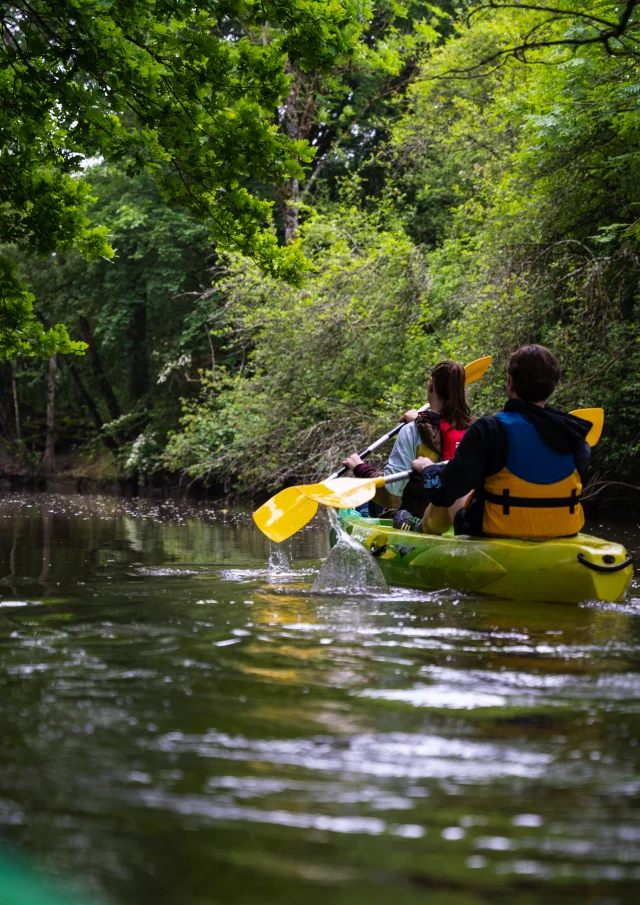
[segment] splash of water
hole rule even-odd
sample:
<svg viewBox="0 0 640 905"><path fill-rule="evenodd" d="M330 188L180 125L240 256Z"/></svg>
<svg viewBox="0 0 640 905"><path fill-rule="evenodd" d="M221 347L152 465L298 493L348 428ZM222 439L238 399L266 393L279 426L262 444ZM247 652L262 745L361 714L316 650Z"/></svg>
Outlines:
<svg viewBox="0 0 640 905"><path fill-rule="evenodd" d="M334 509L329 509L329 516L337 536L337 541L318 573L312 586L312 593L358 593L387 590L387 584L378 564L368 551L343 529Z"/></svg>
<svg viewBox="0 0 640 905"><path fill-rule="evenodd" d="M279 574L291 572L293 567L290 549L280 544L280 545L270 541L270 550L268 567L270 573Z"/></svg>

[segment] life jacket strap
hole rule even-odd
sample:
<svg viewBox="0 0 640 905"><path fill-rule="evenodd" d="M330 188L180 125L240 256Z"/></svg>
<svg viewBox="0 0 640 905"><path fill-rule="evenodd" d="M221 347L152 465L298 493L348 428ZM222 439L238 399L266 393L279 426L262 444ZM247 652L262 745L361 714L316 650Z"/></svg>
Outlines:
<svg viewBox="0 0 640 905"><path fill-rule="evenodd" d="M576 508L580 501L580 496L575 488L572 491L570 497L561 498L555 497L550 498L540 497L512 497L509 490L505 488L500 495L484 490L482 495L485 500L502 506L504 515L510 515L510 507L537 508L561 508L568 507L571 515L575 513Z"/></svg>

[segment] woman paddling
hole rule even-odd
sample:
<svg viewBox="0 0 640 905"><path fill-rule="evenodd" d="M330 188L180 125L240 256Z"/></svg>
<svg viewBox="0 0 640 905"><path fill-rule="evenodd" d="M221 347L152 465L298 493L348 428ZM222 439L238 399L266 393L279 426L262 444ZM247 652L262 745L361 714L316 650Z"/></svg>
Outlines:
<svg viewBox="0 0 640 905"><path fill-rule="evenodd" d="M473 421L466 399L464 367L456 361L446 360L437 365L431 373L427 388L430 410L422 412L410 410L399 419L408 423L400 432L384 470L385 476L409 469L414 458L426 457L435 463L452 459L465 431ZM376 495L376 502L401 514L403 523L400 527L412 527L407 523L407 514L420 522L429 503L428 493L419 478L412 478L407 482L394 484L394 489L402 490L402 498L393 495L385 488L381 488ZM451 525L447 509L431 506L422 528L428 527L430 533L441 533ZM381 474L354 453L347 457L342 464L352 469L355 476L366 478Z"/></svg>

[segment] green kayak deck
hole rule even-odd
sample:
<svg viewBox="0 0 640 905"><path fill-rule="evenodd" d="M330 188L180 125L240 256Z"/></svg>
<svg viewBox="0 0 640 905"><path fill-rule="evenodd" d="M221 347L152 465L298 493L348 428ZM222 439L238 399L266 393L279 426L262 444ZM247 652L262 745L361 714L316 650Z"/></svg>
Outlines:
<svg viewBox="0 0 640 905"><path fill-rule="evenodd" d="M340 510L341 527L375 556L389 584L428 590L447 588L514 599L579 603L590 598L615 603L624 597L633 576L632 560L622 545L584 534L566 538L534 542L502 538L481 538L447 535L426 535L394 529L391 521L362 517L352 510Z"/></svg>

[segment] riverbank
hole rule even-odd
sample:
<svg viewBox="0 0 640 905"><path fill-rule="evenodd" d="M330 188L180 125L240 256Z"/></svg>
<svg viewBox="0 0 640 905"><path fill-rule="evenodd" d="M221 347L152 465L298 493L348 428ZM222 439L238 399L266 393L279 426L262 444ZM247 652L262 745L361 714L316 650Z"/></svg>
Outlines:
<svg viewBox="0 0 640 905"><path fill-rule="evenodd" d="M0 447L0 488L8 490L26 490L68 494L73 493L88 494L97 493L126 496L162 496L171 495L218 498L224 495L219 492L208 491L200 482L197 486L180 475L162 471L149 475L128 474L118 467L114 457L108 452L93 453L83 450L68 452L57 455L55 471L45 473L38 464L32 464L24 458L18 459L9 452L6 447Z"/></svg>
<svg viewBox="0 0 640 905"><path fill-rule="evenodd" d="M251 492L241 494L228 490L220 483L206 484L177 472L158 470L151 474L128 474L118 467L113 455L106 451L95 453L83 449L56 454L56 470L46 474L38 466L17 458L4 446L0 446L0 490L25 490L53 493L77 493L84 494L101 493L118 496L151 498L176 497L211 500L241 500L258 505L266 501L272 494L259 487L253 488ZM630 489L628 485L611 481L595 497L585 499L584 506L588 518L614 517L637 522L640 514L640 493Z"/></svg>

